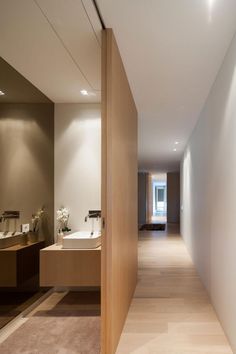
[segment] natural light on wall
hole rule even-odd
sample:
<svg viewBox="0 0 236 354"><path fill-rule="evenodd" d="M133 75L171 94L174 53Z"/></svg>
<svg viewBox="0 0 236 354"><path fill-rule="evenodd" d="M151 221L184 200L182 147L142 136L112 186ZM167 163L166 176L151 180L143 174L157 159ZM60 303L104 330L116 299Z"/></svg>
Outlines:
<svg viewBox="0 0 236 354"><path fill-rule="evenodd" d="M158 174L156 175L152 175L152 222L166 222L167 210L167 178L166 174Z"/></svg>
<svg viewBox="0 0 236 354"><path fill-rule="evenodd" d="M192 239L192 232L191 234L192 226L192 188L191 184L192 176L192 171L191 152L189 148L185 152L184 157L182 163L182 168L181 197L181 234L186 237L184 239L189 248L191 255L193 250Z"/></svg>
<svg viewBox="0 0 236 354"><path fill-rule="evenodd" d="M208 0L208 22L211 23L212 21L213 7L216 0Z"/></svg>

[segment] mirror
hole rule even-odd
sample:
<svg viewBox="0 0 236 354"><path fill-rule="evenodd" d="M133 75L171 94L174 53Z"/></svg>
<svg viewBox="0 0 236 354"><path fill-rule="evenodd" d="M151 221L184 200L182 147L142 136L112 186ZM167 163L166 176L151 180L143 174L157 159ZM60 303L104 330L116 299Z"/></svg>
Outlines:
<svg viewBox="0 0 236 354"><path fill-rule="evenodd" d="M3 313L0 314L0 328L36 299L41 296L42 292L39 287L39 250L53 242L54 198L54 104L43 94L12 67L2 58L0 58L1 95L0 100L0 225L0 302ZM6 305L5 310L1 305Z"/></svg>
<svg viewBox="0 0 236 354"><path fill-rule="evenodd" d="M0 40L1 44L0 79L0 163L0 310L1 327L33 303L33 315L27 313L27 324L42 339L38 341L40 346L52 328L47 327L49 317L59 323L60 331L72 319L71 312L76 320L77 334L85 320L88 330L85 346L94 350L94 340L99 353L100 340L101 236L101 31L102 27L92 1L47 1L41 0L36 2L20 1L22 2L3 1L0 6ZM18 350L24 345L24 334L16 342L13 332L7 343L8 348L17 343ZM82 350L81 344L68 340L67 352L74 351L73 343ZM64 336L53 336L56 346ZM37 320L46 322L40 328L35 324ZM70 237L67 243L63 244L64 237ZM42 353L42 348L33 347L37 351ZM35 300L43 301L39 306ZM62 213L66 221L59 217ZM91 328L94 335L91 339ZM31 322L34 315L35 323Z"/></svg>

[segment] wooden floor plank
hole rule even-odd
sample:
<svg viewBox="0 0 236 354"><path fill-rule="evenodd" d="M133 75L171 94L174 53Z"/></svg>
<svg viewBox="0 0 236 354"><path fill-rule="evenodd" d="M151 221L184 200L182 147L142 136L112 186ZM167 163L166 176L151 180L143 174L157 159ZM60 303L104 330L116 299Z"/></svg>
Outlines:
<svg viewBox="0 0 236 354"><path fill-rule="evenodd" d="M233 354L227 339L220 324L206 291L194 267L176 226L168 226L167 231L141 231L139 239L139 277L137 287L134 295L116 354L195 354L199 353L206 354Z"/></svg>

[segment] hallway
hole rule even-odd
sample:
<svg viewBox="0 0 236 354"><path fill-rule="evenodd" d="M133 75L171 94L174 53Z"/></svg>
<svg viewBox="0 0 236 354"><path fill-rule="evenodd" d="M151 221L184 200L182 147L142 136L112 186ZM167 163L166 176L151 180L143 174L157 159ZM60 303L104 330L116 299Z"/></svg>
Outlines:
<svg viewBox="0 0 236 354"><path fill-rule="evenodd" d="M139 239L139 266L138 283L116 354L193 354L200 353L207 354L229 354L233 353L203 286L199 278L188 254L184 243L180 237L177 228L169 226L166 232L140 232Z"/></svg>

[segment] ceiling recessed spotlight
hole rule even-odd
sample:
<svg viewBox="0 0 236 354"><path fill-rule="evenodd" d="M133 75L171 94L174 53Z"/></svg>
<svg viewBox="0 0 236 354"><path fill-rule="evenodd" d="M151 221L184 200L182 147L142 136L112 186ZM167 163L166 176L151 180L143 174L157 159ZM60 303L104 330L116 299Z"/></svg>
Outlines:
<svg viewBox="0 0 236 354"><path fill-rule="evenodd" d="M88 91L86 90L82 90L80 91L82 95L87 96L88 96Z"/></svg>
<svg viewBox="0 0 236 354"><path fill-rule="evenodd" d="M172 150L175 152L178 150L175 148Z"/></svg>
<svg viewBox="0 0 236 354"><path fill-rule="evenodd" d="M179 143L179 141L175 141L175 145L178 145Z"/></svg>
<svg viewBox="0 0 236 354"><path fill-rule="evenodd" d="M6 94L4 92L0 90L0 96L2 96Z"/></svg>

